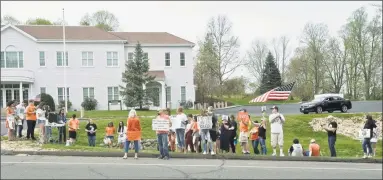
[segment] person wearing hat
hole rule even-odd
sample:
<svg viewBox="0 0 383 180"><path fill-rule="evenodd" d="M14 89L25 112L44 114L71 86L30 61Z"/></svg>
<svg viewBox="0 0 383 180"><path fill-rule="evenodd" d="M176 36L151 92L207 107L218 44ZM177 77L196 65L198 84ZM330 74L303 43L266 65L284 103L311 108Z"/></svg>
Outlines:
<svg viewBox="0 0 383 180"><path fill-rule="evenodd" d="M309 157L314 156L321 156L320 146L316 143L315 139L311 139L309 147L309 151L308 155Z"/></svg>
<svg viewBox="0 0 383 180"><path fill-rule="evenodd" d="M276 156L276 147L278 144L280 151L280 156L284 156L283 149L283 143L284 145L283 136L283 124L285 123L285 119L283 115L280 113L279 112L279 108L276 106L274 106L270 109L272 109L272 114L269 115L269 121L271 124L271 130L270 128L271 134L271 145L273 149L273 153L272 156Z"/></svg>

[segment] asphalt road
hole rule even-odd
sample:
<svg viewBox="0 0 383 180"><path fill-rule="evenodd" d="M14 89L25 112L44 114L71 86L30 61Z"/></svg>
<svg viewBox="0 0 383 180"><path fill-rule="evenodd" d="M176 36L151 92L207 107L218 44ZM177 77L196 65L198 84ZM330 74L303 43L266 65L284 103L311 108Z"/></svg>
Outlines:
<svg viewBox="0 0 383 180"><path fill-rule="evenodd" d="M352 113L375 112L382 112L382 101L353 101L352 104L352 108L347 112ZM216 110L215 112L219 114L236 114L240 109L245 108L250 114L261 115L261 106L240 106L242 107L238 107L223 109ZM277 105L279 108L280 112L287 115L288 114L301 114L299 110L300 106L300 104L296 103L298 104L283 104ZM270 108L274 105L270 104L266 106L268 111L270 112L269 108Z"/></svg>
<svg viewBox="0 0 383 180"><path fill-rule="evenodd" d="M319 178L324 179L382 179L382 164L376 164L335 163L303 162L291 162L287 161L283 162L274 161L224 160L213 160L179 159L162 160L154 159L141 159L135 160L131 158L126 160L119 158L87 157L70 157L38 156L1 156L1 179L23 179L27 178L38 179L209 179L261 179L265 178L278 179L315 179Z"/></svg>

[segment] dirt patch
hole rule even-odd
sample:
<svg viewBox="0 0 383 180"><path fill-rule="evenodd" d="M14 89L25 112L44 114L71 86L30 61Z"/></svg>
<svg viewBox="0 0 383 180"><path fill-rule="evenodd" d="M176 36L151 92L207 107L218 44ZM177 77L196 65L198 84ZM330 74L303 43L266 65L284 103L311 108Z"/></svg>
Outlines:
<svg viewBox="0 0 383 180"><path fill-rule="evenodd" d="M324 118L315 118L309 123L311 127L312 127L314 131L320 131L325 132L325 130L320 126L322 125L326 125L333 120L337 122L338 126L337 134L341 134L350 137L354 139L359 140L359 130L364 127L365 119L363 116L359 116L348 118L344 118L346 119L339 118L329 115L328 117ZM378 114L380 115L373 117L377 121L376 126L377 124L378 139L382 141L382 114Z"/></svg>

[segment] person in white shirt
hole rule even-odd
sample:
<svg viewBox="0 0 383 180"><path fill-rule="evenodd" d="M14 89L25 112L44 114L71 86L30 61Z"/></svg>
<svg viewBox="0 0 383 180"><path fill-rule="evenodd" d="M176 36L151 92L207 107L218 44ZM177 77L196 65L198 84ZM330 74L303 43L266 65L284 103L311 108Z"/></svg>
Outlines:
<svg viewBox="0 0 383 180"><path fill-rule="evenodd" d="M181 152L185 152L185 128L187 124L188 120L187 116L183 113L183 108L181 107L180 106L177 110L176 120L181 122L179 127L175 127L176 135L177 144L178 148Z"/></svg>
<svg viewBox="0 0 383 180"><path fill-rule="evenodd" d="M278 112L279 110L277 106L274 106L270 109L272 109L272 114L269 115L269 121L271 125L270 127L271 135L271 145L273 149L273 153L272 156L276 156L276 147L278 144L280 151L280 156L284 156L283 149L283 143L284 145L283 136L283 124L285 123L285 119L283 115Z"/></svg>
<svg viewBox="0 0 383 180"><path fill-rule="evenodd" d="M46 115L46 111L44 109L44 105L42 102L38 107L36 111L37 123L39 125L40 131L40 143L44 143L46 138L45 136L46 134L45 124L47 123Z"/></svg>
<svg viewBox="0 0 383 180"><path fill-rule="evenodd" d="M19 103L16 107L16 113L18 117L19 118L17 122L18 136L20 139L22 136L22 132L25 119L25 104L23 102Z"/></svg>
<svg viewBox="0 0 383 180"><path fill-rule="evenodd" d="M289 152L289 156L302 157L303 157L303 153L304 151L302 145L300 144L298 139L294 139L293 141L293 145L290 147Z"/></svg>

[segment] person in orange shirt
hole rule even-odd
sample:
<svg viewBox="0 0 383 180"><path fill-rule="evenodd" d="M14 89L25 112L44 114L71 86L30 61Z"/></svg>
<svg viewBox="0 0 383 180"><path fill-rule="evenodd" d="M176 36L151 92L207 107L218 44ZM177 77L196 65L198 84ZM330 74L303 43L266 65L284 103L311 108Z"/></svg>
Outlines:
<svg viewBox="0 0 383 180"><path fill-rule="evenodd" d="M259 135L258 137L259 132L259 128L260 124L259 125L258 121L255 121L253 122L254 126L250 131L250 140L251 140L254 153L254 154L258 154L260 153L258 148L259 142Z"/></svg>
<svg viewBox="0 0 383 180"><path fill-rule="evenodd" d="M76 140L77 135L77 131L79 128L79 121L76 117L76 114L73 114L71 119L70 119L68 123L69 133L69 138L70 138L69 140L70 144L74 144Z"/></svg>
<svg viewBox="0 0 383 180"><path fill-rule="evenodd" d="M16 130L15 125L15 113L14 109L15 105L14 101L10 101L7 103L6 112L6 127L8 130L8 140L11 141L15 140L15 138L14 131Z"/></svg>
<svg viewBox="0 0 383 180"><path fill-rule="evenodd" d="M113 123L114 122L109 122L107 127L105 129L106 134L106 138L108 138L110 140L108 145L110 146L108 147L111 147L113 143L115 130Z"/></svg>
<svg viewBox="0 0 383 180"><path fill-rule="evenodd" d="M127 159L127 155L129 150L129 146L132 141L134 142L135 155L134 158L136 159L138 158L139 146L139 142L141 139L141 128L140 121L134 109L131 109L129 113L129 114L127 122L127 139L125 145L125 153L123 157L123 159Z"/></svg>
<svg viewBox="0 0 383 180"><path fill-rule="evenodd" d="M308 157L309 155L309 157L314 156L321 156L320 146L316 143L315 139L311 139L309 147Z"/></svg>
<svg viewBox="0 0 383 180"><path fill-rule="evenodd" d="M27 139L29 139L36 140L34 135L34 131L36 124L37 117L36 116L36 107L34 106L34 102L33 100L29 100L29 104L26 109L26 113L27 127Z"/></svg>
<svg viewBox="0 0 383 180"><path fill-rule="evenodd" d="M243 154L250 154L248 143L249 133L250 117L246 110L244 109L243 109L238 112L237 119L240 125L240 130L239 141L240 139Z"/></svg>

